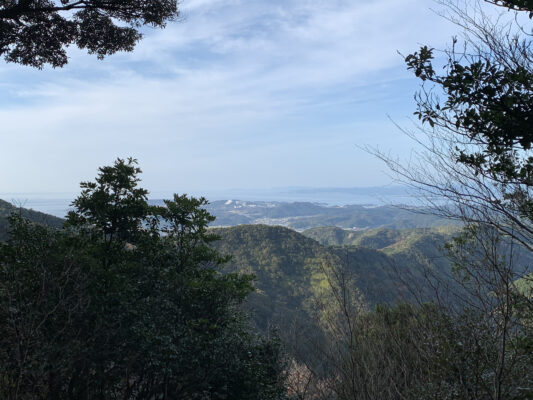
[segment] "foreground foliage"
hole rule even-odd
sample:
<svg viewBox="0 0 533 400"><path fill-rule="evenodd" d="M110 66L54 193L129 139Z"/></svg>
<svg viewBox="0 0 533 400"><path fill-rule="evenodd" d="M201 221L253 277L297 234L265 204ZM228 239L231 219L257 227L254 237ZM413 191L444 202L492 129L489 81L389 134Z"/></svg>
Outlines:
<svg viewBox="0 0 533 400"><path fill-rule="evenodd" d="M463 29L462 42L455 37L450 48L440 53L427 46L406 57L407 66L424 83L416 98L418 109L415 113L422 123L415 132L405 131L422 148L405 163L376 151L376 155L384 160L398 178L418 190L439 215L460 221L465 228L447 247L457 285L451 287L438 280L434 282L437 306L428 306L378 310L370 317L341 313L340 326L354 327L333 343L362 343L346 351L338 364L356 373L341 377L335 388L339 387L340 398L439 399L532 399L533 393L531 319L533 315L530 287L530 263L522 263L516 256L520 248L531 254L533 226L532 187L532 104L533 86L530 20L521 16L522 11L531 17L532 1L487 1L514 10L495 19L477 2L442 0L445 16ZM375 378L382 382L389 378L389 387L397 389L386 393L363 392L366 382ZM374 337L363 334L365 327L377 327L380 334ZM379 362L368 362L367 352L374 354ZM357 374L366 363L362 376ZM381 374L392 365L392 371Z"/></svg>
<svg viewBox="0 0 533 400"><path fill-rule="evenodd" d="M7 399L177 399L274 399L282 397L281 360L279 341L260 338L251 332L239 306L252 289L250 275L220 274L218 266L227 260L208 246L217 238L205 230L212 217L201 208L206 200L177 195L162 207L150 207L146 200L147 191L137 187L139 170L134 160L118 160L113 166L101 168L96 182L82 183L83 193L73 203L75 210L69 214L66 229L56 230L31 223L20 216L11 216L10 240L0 246L0 397Z"/></svg>
<svg viewBox="0 0 533 400"><path fill-rule="evenodd" d="M527 327L514 325L515 331L506 338L506 352L502 353L502 331L490 316L480 314L472 310L465 310L460 314L451 313L440 306L428 304L422 306L400 305L393 307L379 306L373 312L345 315L329 326L335 332L328 353L330 375L322 381L321 386L326 387L339 399L486 399L530 399L533 394L531 386L533 381L531 346L532 335ZM321 397L315 393L316 398L332 398L329 396Z"/></svg>
<svg viewBox="0 0 533 400"><path fill-rule="evenodd" d="M61 228L63 224L63 220L50 215L29 209L17 207L6 201L0 199L0 241L6 241L8 237L9 226L9 222L8 220L9 216L15 213L35 223L42 224L56 228Z"/></svg>
<svg viewBox="0 0 533 400"><path fill-rule="evenodd" d="M142 36L138 29L142 26L164 27L167 21L175 19L178 15L177 0L130 0L112 1L90 0L79 1L71 0L4 0L0 5L0 54L8 61L41 68L46 64L56 67L61 67L68 63L66 48L73 44L101 58L119 51L131 51Z"/></svg>

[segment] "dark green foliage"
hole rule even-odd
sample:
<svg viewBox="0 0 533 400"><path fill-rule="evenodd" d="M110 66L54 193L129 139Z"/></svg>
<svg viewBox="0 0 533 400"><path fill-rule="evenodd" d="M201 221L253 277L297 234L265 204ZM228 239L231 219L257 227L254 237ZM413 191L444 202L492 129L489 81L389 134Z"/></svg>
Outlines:
<svg viewBox="0 0 533 400"><path fill-rule="evenodd" d="M73 201L71 205L75 210L68 213L67 218L67 225L73 227L90 227L93 234L98 235L108 242L119 241L129 241L137 239L131 235L142 234L141 227L149 213L147 198L148 190L136 187L140 179L136 176L142 171L136 165L136 160L130 158L126 161L118 158L113 166L107 166L99 168L99 175L94 182L81 182L82 191L79 197Z"/></svg>
<svg viewBox="0 0 533 400"><path fill-rule="evenodd" d="M67 63L66 47L73 44L101 58L119 51L131 51L142 36L138 30L143 25L158 27L164 27L167 21L174 20L178 15L177 0L132 0L110 1L91 0L83 1L59 0L4 0L0 5L0 53L8 61L40 68L47 64L60 68Z"/></svg>
<svg viewBox="0 0 533 400"><path fill-rule="evenodd" d="M263 339L252 333L239 306L252 290L250 275L221 273L220 264L225 258L208 246L215 238L206 228L212 217L198 207L206 201L177 195L163 207L149 207L146 202L146 192L136 187L139 171L134 160L119 160L113 166L101 168L96 182L82 183L83 193L73 204L77 209L69 215L67 230L58 230L33 224L17 216L12 216L10 240L0 248L0 397L8 399L153 399L279 399L283 396L280 342L275 339Z"/></svg>
<svg viewBox="0 0 533 400"><path fill-rule="evenodd" d="M32 210L14 206L12 204L0 199L0 242L7 240L8 236L9 226L8 218L11 214L15 213L35 223L36 223L53 227L58 228L62 227L63 223L62 219L46 214Z"/></svg>
<svg viewBox="0 0 533 400"><path fill-rule="evenodd" d="M503 64L497 59L473 58L470 63L462 58L450 58L443 75L437 74L433 65L433 50L423 46L420 51L408 56L406 60L409 69L414 70L416 76L423 80L431 81L445 92L445 101L441 103L434 98L435 102L423 99L419 99L419 109L415 114L424 122L432 126L448 127L466 140L479 146L479 150L473 151L466 146L458 149L458 161L474 167L481 173L489 173L508 181L519 181L530 186L533 181L533 160L529 158L522 159L520 152L530 150L533 139L531 132L533 117L533 106L531 100L533 93L533 73L524 66L513 64Z"/></svg>
<svg viewBox="0 0 533 400"><path fill-rule="evenodd" d="M529 17L532 18L533 16L533 0L484 0L489 3L494 4L500 6L506 7L513 10L524 11L529 12Z"/></svg>
<svg viewBox="0 0 533 400"><path fill-rule="evenodd" d="M430 304L421 306L403 305L392 307L379 306L372 312L349 316L335 323L340 326L349 324L351 328L346 336L335 339L336 351L328 354L342 356L334 361L335 371L340 377L335 383L334 390L340 399L465 399L486 399L491 398L528 399L530 395L531 373L528 369L533 361L527 348L518 349L517 338L509 339L508 365L509 373L499 386L494 384L498 369L498 356L501 344L492 333L496 326L490 326L487 316L471 311L456 315L441 307Z"/></svg>

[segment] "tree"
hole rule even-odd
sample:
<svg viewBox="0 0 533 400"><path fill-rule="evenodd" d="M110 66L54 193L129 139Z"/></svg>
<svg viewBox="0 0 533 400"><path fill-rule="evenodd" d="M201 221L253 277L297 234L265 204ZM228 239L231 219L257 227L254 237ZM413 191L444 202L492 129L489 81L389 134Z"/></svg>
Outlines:
<svg viewBox="0 0 533 400"><path fill-rule="evenodd" d="M123 0L119 1L79 0L6 0L0 4L0 54L8 61L41 68L46 64L56 67L61 67L68 63L66 47L73 44L95 55L100 59L119 51L132 51L135 45L142 37L139 28L144 25L156 27L164 27L168 21L176 19L179 13L176 0Z"/></svg>
<svg viewBox="0 0 533 400"><path fill-rule="evenodd" d="M520 183L530 186L532 182L533 160L526 156L532 145L531 122L533 111L530 100L533 94L533 73L531 69L532 54L529 49L529 39L521 39L515 32L509 32L510 26L504 27L489 26L481 20L463 13L457 5L451 4L449 8L454 14L456 22L466 27L468 33L475 35L473 39L468 37L465 50L459 50L454 46L445 53L448 59L444 66L444 74L438 74L433 58L434 50L424 46L417 52L406 57L407 66L423 81L431 82L443 92L446 100L442 101L430 91L424 91L417 96L418 110L415 114L423 122L433 127L444 129L463 140L462 145L456 143L457 161L475 169L476 173L488 175L499 183ZM474 41L476 37L481 37L481 43ZM479 17L486 20L486 15Z"/></svg>
<svg viewBox="0 0 533 400"><path fill-rule="evenodd" d="M463 297L455 309L439 303L379 305L373 310L369 310L355 288L352 276L341 266L326 265L324 272L326 285L315 304L323 329L328 332L328 342L316 347L324 359L323 370L310 366L294 365L290 372L291 391L304 399L380 400L421 399L530 399L532 394L531 385L533 378L531 370L531 326L524 322L521 304L525 297L512 292L512 284L503 285L496 273L492 276L485 273L489 267L484 264L502 261L493 248L478 248L479 233L474 242L465 235L454 243L453 258L461 268L458 272L464 286ZM494 272L510 268L507 264ZM509 297L514 297L513 302L505 299Z"/></svg>
<svg viewBox="0 0 533 400"><path fill-rule="evenodd" d="M88 226L106 242L112 242L116 239L126 241L136 239L131 236L142 232L141 228L143 221L148 215L150 211L147 200L148 191L137 187L139 180L138 175L142 171L136 165L137 161L131 157L127 160L117 159L114 165L99 168L99 175L94 182L82 182L80 185L82 189L81 195L70 204L76 209L68 213L67 220L68 225L81 227Z"/></svg>
<svg viewBox="0 0 533 400"><path fill-rule="evenodd" d="M443 285L447 292L438 291L438 299L452 299L453 303L441 303L451 321L455 339L449 343L462 344L441 368L444 375L460 367L462 360L469 361L462 398L518 399L530 398L533 379L530 371L532 336L530 321L533 314L532 298L520 289L517 282L531 279L529 263L525 262L533 251L533 149L533 77L531 35L527 33L519 13L533 11L533 4L528 1L487 1L514 10L494 20L484 12L480 2L463 3L456 1L439 1L445 8L444 16L462 28L463 36L454 39L450 48L440 51L425 46L405 59L407 66L422 82L422 87L415 97L417 104L416 117L422 122L413 130L402 130L420 146L407 163L377 151L373 152L384 160L399 180L411 186L430 206L429 212L458 220L464 225L464 232L447 245L447 253L453 262L456 286Z"/></svg>
<svg viewBox="0 0 533 400"><path fill-rule="evenodd" d="M531 50L531 37L515 19L493 21L479 7L473 12L455 2L442 2L446 7L448 18L464 29L464 42L462 48L455 37L452 47L444 52L445 58L443 73L437 74L439 61L434 59L435 50L426 46L406 57L407 66L423 81L422 89L416 96L418 110L414 113L423 123L418 132L407 132L422 148L417 157L418 163L404 164L382 154L378 154L400 178L425 195L434 210L449 217L456 218L468 224L475 224L496 229L499 233L516 241L533 252L533 199L531 190L533 183L533 107L533 54ZM528 2L512 2L521 4L520 10L533 11L533 6Z"/></svg>
<svg viewBox="0 0 533 400"><path fill-rule="evenodd" d="M213 217L203 209L206 200L176 195L162 207L150 206L146 200L147 191L137 187L139 170L134 159L118 159L113 166L103 167L95 182L82 183L83 192L73 203L75 210L69 214L66 229L56 230L33 224L17 215L12 217L9 243L0 245L0 397L8 399L149 399L153 398L170 399L279 399L283 397L283 358L277 337L263 338L253 333L240 306L252 289L250 275L221 273L220 267L227 258L211 248L210 243L216 239L206 228Z"/></svg>
<svg viewBox="0 0 533 400"><path fill-rule="evenodd" d="M530 0L484 0L487 2L495 5L500 6L506 7L512 10L521 11L528 11L531 18L533 15L533 2Z"/></svg>
<svg viewBox="0 0 533 400"><path fill-rule="evenodd" d="M437 213L469 223L487 225L512 238L531 251L533 235L533 202L531 188L533 182L532 127L533 69L530 37L516 19L508 19L502 23L502 16L495 22L477 6L474 11L461 7L458 2L440 2L447 7L446 17L464 29L463 46L455 37L451 48L440 53L445 57L434 58L435 50L426 46L406 57L407 66L422 80L422 89L416 96L418 109L415 114L423 124L414 131L403 130L419 144L421 149L408 164L379 152L374 153L386 162L399 179L419 191Z"/></svg>

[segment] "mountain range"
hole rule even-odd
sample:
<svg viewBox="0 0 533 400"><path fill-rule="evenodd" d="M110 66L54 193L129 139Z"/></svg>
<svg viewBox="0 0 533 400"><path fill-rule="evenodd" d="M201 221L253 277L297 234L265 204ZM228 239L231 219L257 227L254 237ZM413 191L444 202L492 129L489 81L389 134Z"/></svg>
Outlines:
<svg viewBox="0 0 533 400"><path fill-rule="evenodd" d="M362 206L331 207L309 203L284 203L223 201L211 204L211 213L215 210L219 216L218 224L234 224L239 221L248 223L232 226L210 228L221 238L212 245L222 253L233 256L221 271L246 273L255 275L255 292L250 295L246 305L258 330L265 332L276 326L285 342L295 344L294 354L306 354L305 343L298 341L300 336L315 342L325 338L317 313L316 302L330 282L332 274L339 273L349 277L351 288L359 293L362 305L372 309L376 304L402 302L423 302L434 298L435 284L456 284L451 275L451 265L443 250L444 244L459 232L459 226L438 224L438 218L392 207L367 208ZM7 215L17 212L34 222L48 225L57 228L61 227L63 220L43 213L16 207L0 199L0 241L7 238ZM312 224L335 222L340 225L349 225L350 229L333 226L317 226ZM286 226L259 224L265 220L271 223L282 220L287 222ZM302 228L311 225L308 229L294 230L295 225ZM532 264L529 255L524 262ZM419 225L426 227L409 227Z"/></svg>
<svg viewBox="0 0 533 400"><path fill-rule="evenodd" d="M417 207L348 205L334 206L324 204L307 202L281 202L226 200L211 202L206 208L209 212L217 217L214 226L233 226L241 224L260 224L284 226L300 231L314 227L335 226L342 228L356 230L362 230L380 227L386 227L398 229L432 227L448 224L451 222L432 215L428 209Z"/></svg>

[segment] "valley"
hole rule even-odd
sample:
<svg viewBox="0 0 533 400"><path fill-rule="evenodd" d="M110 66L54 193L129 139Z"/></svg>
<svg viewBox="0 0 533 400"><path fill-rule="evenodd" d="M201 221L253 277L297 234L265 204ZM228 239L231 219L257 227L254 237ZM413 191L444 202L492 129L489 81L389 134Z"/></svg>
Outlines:
<svg viewBox="0 0 533 400"><path fill-rule="evenodd" d="M234 272L254 275L254 290L245 304L256 328L264 333L273 328L279 329L284 340L291 341L286 335L299 331L314 339L324 335L314 305L324 287L328 286L329 273L340 271L350 277L352 288L358 292L363 306L372 310L377 304L420 303L434 299L435 282L457 285L451 274L451 265L445 254L444 245L460 232L458 227L434 216L391 206L367 207L359 205L345 206L328 206L312 203L250 202L248 201L214 201L205 208L217 216L209 231L221 238L211 245L222 254L231 256L231 260L220 268L225 274ZM34 223L60 228L64 220L43 213L16 207L4 201L0 201L0 240L7 239L7 214L18 211Z"/></svg>

